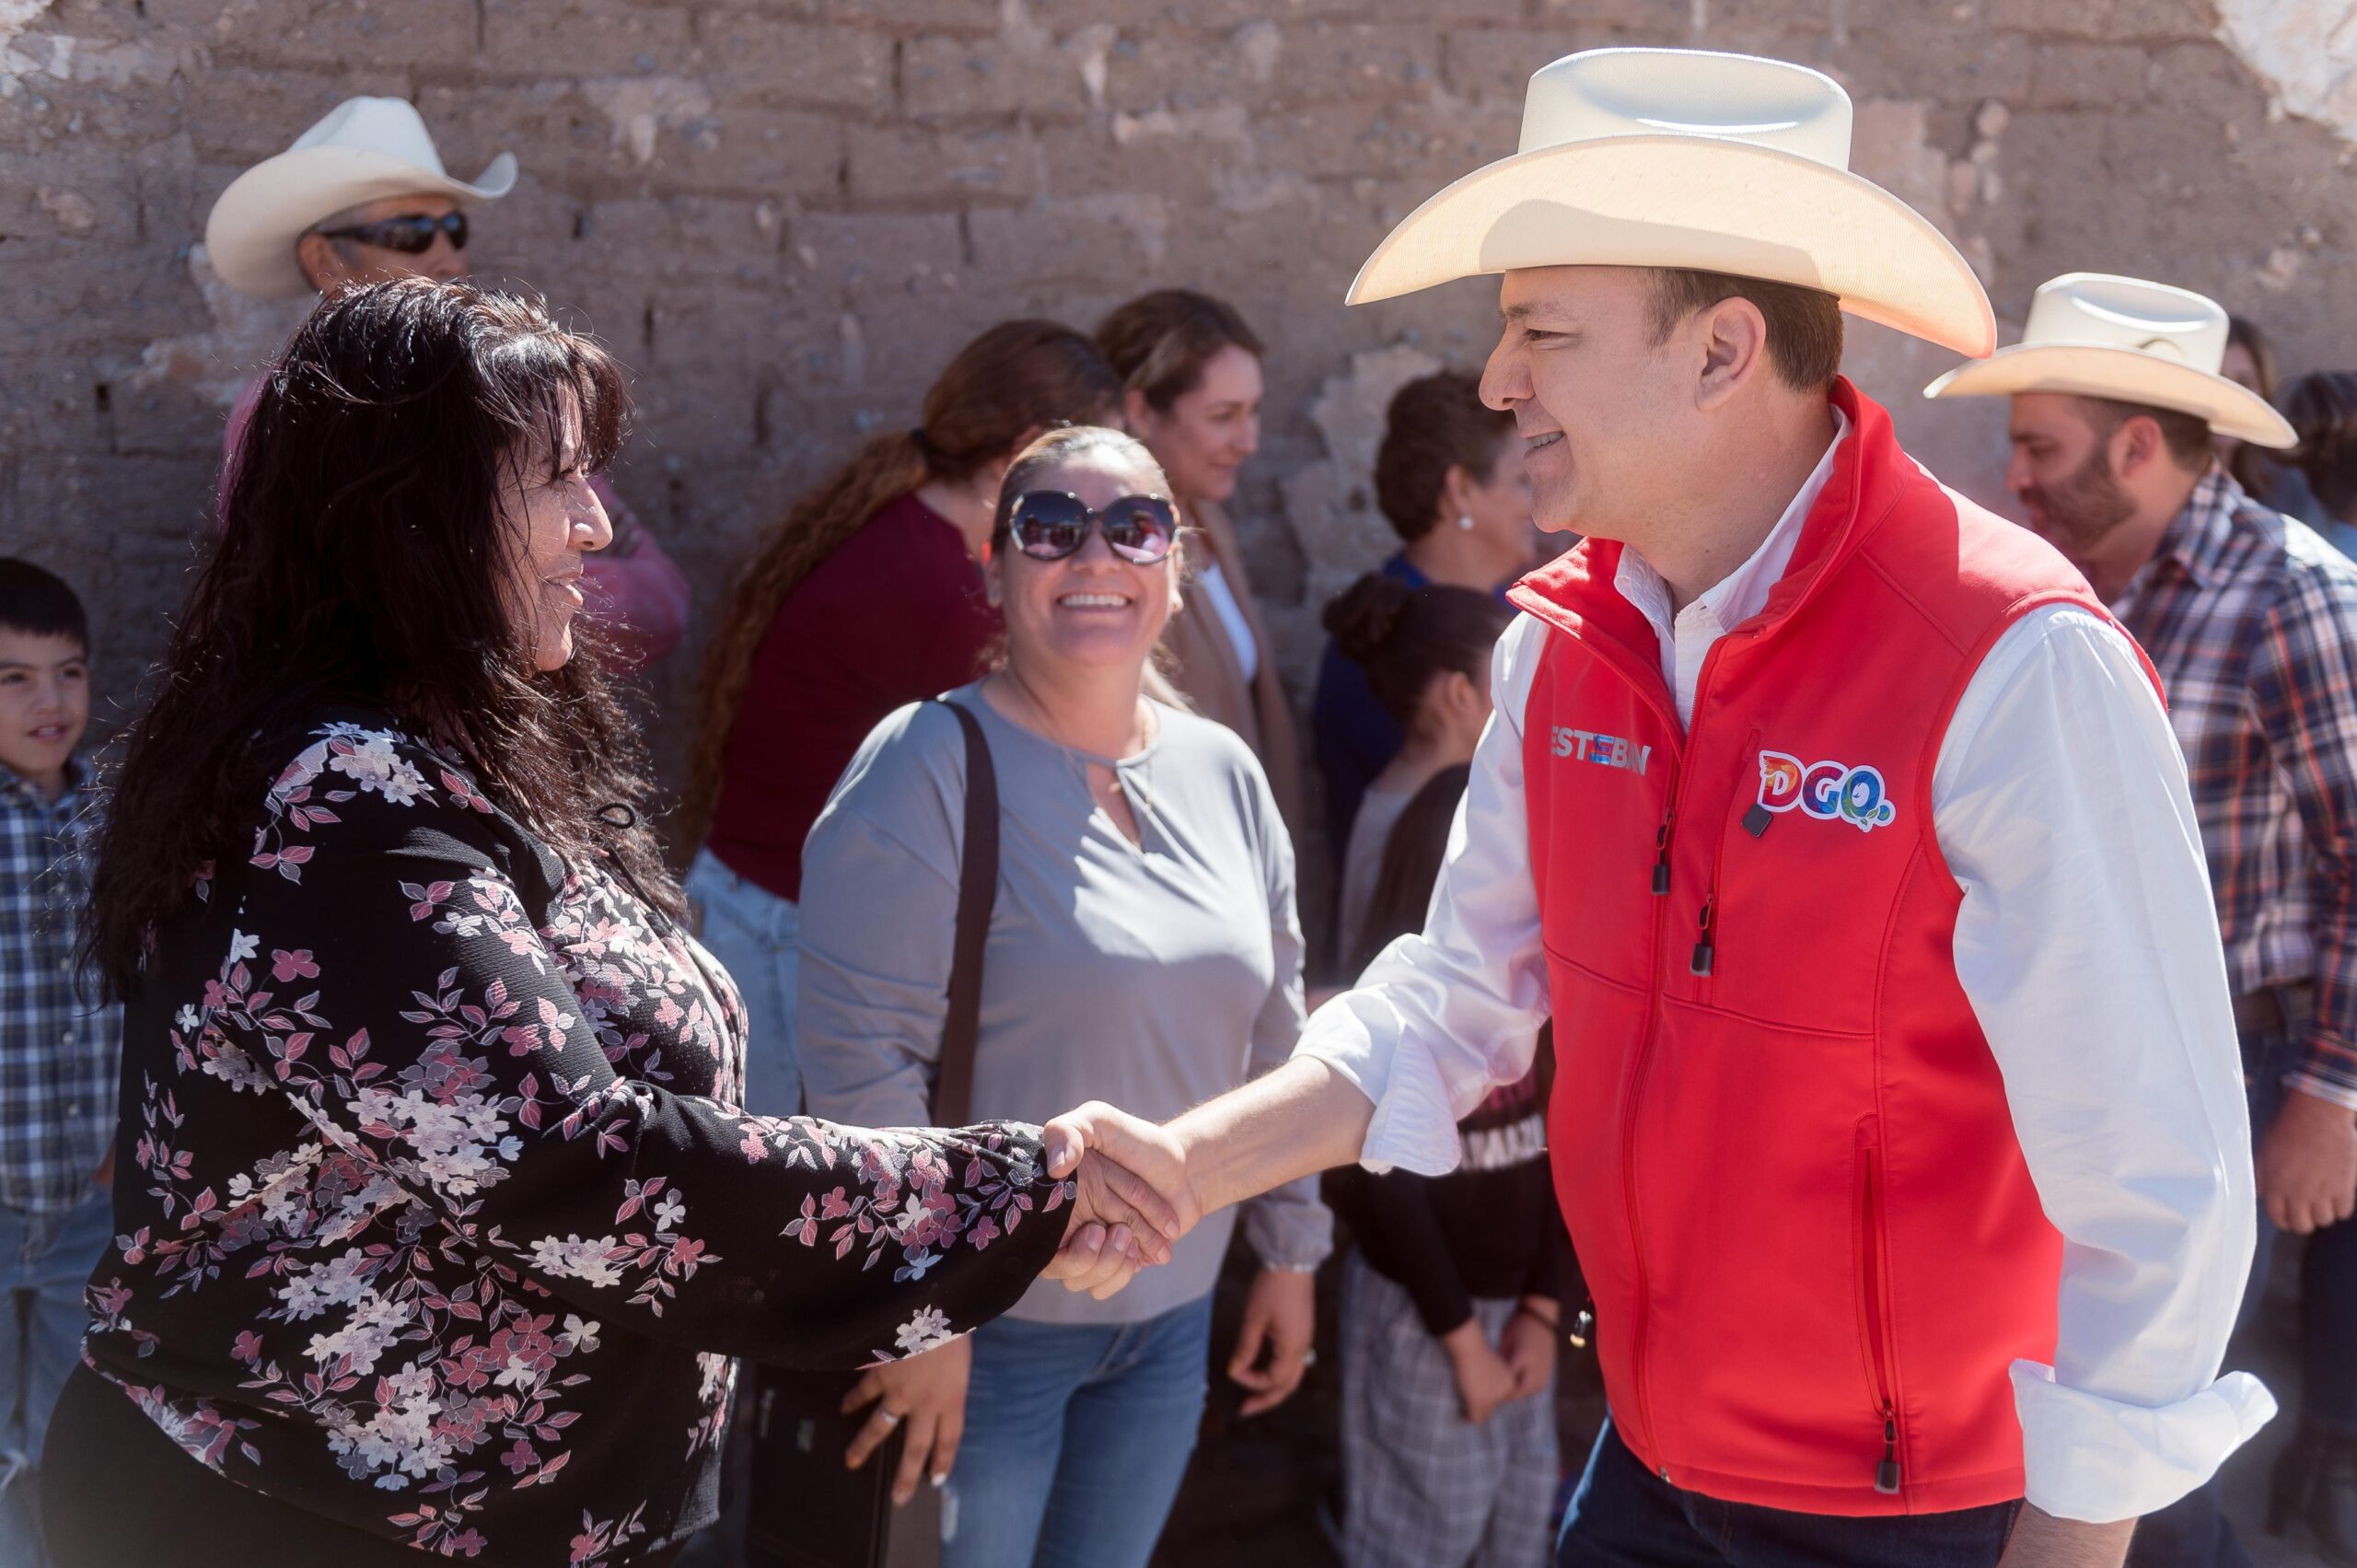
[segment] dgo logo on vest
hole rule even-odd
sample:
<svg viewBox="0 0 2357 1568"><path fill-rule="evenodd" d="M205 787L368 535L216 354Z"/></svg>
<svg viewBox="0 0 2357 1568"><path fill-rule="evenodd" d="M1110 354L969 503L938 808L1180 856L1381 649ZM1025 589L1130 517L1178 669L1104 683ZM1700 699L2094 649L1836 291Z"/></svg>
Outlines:
<svg viewBox="0 0 2357 1568"><path fill-rule="evenodd" d="M1892 823L1896 817L1896 807L1888 800L1886 781L1875 767L1827 761L1805 764L1795 756L1764 749L1759 756L1760 776L1759 805L1769 811L1782 813L1797 808L1809 818L1846 821L1864 832Z"/></svg>

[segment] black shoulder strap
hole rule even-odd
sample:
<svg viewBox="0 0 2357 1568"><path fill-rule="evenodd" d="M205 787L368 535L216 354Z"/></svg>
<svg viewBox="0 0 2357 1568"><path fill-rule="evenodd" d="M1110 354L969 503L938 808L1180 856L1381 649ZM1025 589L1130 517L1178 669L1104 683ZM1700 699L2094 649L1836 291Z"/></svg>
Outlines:
<svg viewBox="0 0 2357 1568"><path fill-rule="evenodd" d="M984 947L994 905L998 863L1000 817L994 771L987 741L977 717L960 703L936 699L956 716L963 733L967 761L962 854L952 964L933 1103L934 1121L938 1126L958 1127L969 1121L979 1022Z"/></svg>

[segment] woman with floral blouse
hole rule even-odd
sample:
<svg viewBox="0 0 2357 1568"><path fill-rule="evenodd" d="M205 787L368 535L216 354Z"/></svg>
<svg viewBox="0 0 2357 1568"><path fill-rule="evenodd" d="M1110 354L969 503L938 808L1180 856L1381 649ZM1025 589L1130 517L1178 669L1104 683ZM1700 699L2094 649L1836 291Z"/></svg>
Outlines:
<svg viewBox="0 0 2357 1568"><path fill-rule="evenodd" d="M584 556L610 537L588 482L618 442L626 405L620 367L527 302L409 279L340 296L297 333L257 404L227 523L180 621L157 703L131 736L94 890L94 957L128 1002L113 1248L91 1280L92 1330L51 1434L43 1513L59 1564L406 1564L424 1552L518 1566L659 1562L713 1515L734 1361L851 1366L926 1350L1016 1302L1043 1269L1100 1289L1167 1246L1112 1189L1170 1218L1118 1169L1085 1165L1075 1184L1051 1178L1033 1127L883 1132L738 1112L744 1028L735 988L675 922L680 898L635 813L644 773L594 661L573 658Z"/></svg>

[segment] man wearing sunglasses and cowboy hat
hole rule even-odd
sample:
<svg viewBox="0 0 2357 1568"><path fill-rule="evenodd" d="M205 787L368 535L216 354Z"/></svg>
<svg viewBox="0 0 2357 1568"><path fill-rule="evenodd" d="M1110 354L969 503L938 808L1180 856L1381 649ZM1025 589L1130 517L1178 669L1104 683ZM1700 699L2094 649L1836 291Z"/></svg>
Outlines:
<svg viewBox="0 0 2357 1568"><path fill-rule="evenodd" d="M2293 427L2259 396L2222 375L2229 317L2216 302L2179 287L2083 272L2054 278L2036 291L2021 343L1940 377L1927 397L2009 396L2012 456L2007 479L2036 530L2073 561L2149 654L2167 691L2208 854L2258 1146L2260 1247L2244 1317L2255 1309L2273 1230L2310 1234L2304 1277L2301 1433L2276 1465L2270 1529L2304 1516L2334 1562L2357 1564L2357 570L2313 531L2251 499L2213 456L2213 435L2282 450L2295 444ZM2140 1565L2239 1562L2210 1488L2148 1525L2137 1547Z"/></svg>
<svg viewBox="0 0 2357 1568"><path fill-rule="evenodd" d="M1499 273L1503 331L1482 387L1526 438L1538 520L1585 540L1521 582L1493 668L1494 703L1428 921L1313 1017L1286 1066L1158 1130L1095 1106L1050 1127L1051 1148L1100 1147L1196 1211L1318 1167L1357 1159L1438 1174L1457 1162L1456 1119L1527 1070L1540 1023L1556 1024L1550 1157L1591 1295L1610 1414L1564 1527L1558 1565L2113 1564L2137 1518L2199 1486L2274 1408L2255 1379L2216 1375L2252 1249L2250 1158L2227 987L2185 773L2150 669L2066 560L2043 542L1944 489L1898 446L1888 415L1839 374L1844 311L1977 356L1995 346L1991 310L1969 268L1929 222L1849 169L1851 102L1828 76L1773 60L1679 51L1605 49L1561 59L1532 78L1520 152L1454 183L1402 222L1360 272L1353 302Z"/></svg>
<svg viewBox="0 0 2357 1568"><path fill-rule="evenodd" d="M448 281L466 276L470 208L508 194L518 172L513 154L501 152L471 184L449 176L416 108L401 99L357 97L340 103L285 150L240 174L217 198L206 224L205 246L214 272L235 289L259 297L293 298L409 275ZM659 658L678 643L688 610L688 590L683 575L599 477L592 482L613 526L613 544L589 560L586 581L591 611L604 622L617 662L628 668ZM235 450L262 384L259 377L239 394L226 432L221 494L228 494Z"/></svg>

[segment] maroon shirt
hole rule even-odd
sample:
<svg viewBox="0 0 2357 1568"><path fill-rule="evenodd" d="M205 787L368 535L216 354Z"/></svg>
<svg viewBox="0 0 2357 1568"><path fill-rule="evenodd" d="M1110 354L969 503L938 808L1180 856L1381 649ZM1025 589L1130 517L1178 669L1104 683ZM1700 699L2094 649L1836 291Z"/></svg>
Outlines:
<svg viewBox="0 0 2357 1568"><path fill-rule="evenodd" d="M956 527L911 494L888 504L788 595L757 652L732 734L707 845L730 869L784 899L799 900L804 840L842 772L872 728L894 710L970 682L979 674L981 654L1001 629L1000 616L985 600L981 576Z"/></svg>

